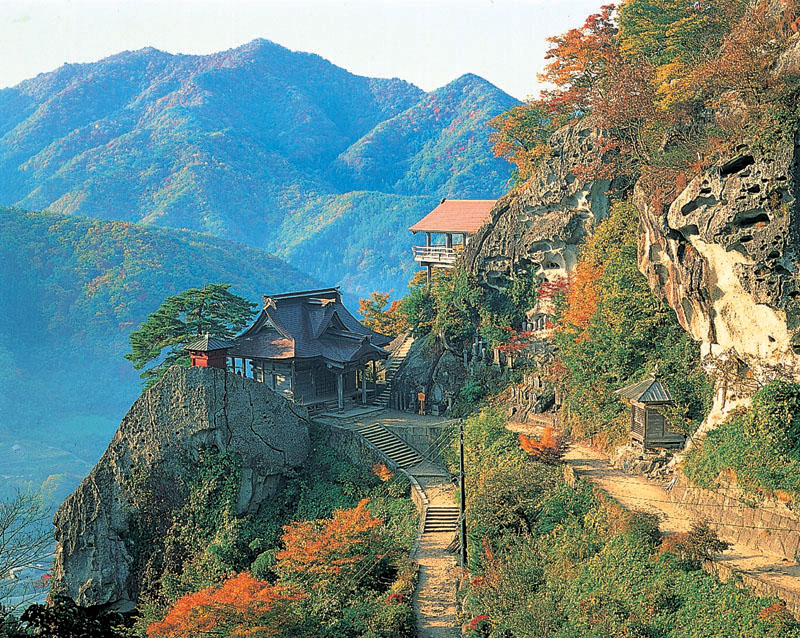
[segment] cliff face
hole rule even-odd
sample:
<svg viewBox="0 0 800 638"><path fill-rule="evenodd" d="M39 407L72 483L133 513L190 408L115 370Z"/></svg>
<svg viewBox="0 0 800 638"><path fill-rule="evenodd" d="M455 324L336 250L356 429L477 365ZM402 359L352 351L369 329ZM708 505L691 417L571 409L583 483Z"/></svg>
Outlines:
<svg viewBox="0 0 800 638"><path fill-rule="evenodd" d="M57 547L51 591L74 599L79 605L100 605L126 610L135 606L138 589L133 540L136 530L153 523L151 518L138 511L132 495L141 476L157 476L163 494L157 495L165 505L164 514L181 506L181 478L204 447L231 454L241 465L241 482L238 495L237 514L252 513L279 488L282 473L304 462L310 445L304 412L264 385L217 369L172 367L160 382L144 393L130 408L107 450L90 474L59 508L54 518Z"/></svg>
<svg viewBox="0 0 800 638"><path fill-rule="evenodd" d="M596 223L606 217L609 206L608 192L621 186L609 178L608 155L604 148L603 133L588 119L573 126L566 126L558 130L550 140L550 152L532 179L499 201L492 212L491 219L472 240L465 255L466 262L482 283L491 286L502 286L512 272L534 271L542 279L553 281L566 276L575 266L579 246L591 233Z"/></svg>
<svg viewBox="0 0 800 638"><path fill-rule="evenodd" d="M652 206L647 194L637 190L635 200L640 213L639 268L649 279L650 287L674 308L681 324L702 345L709 369L726 370L721 376L736 376L744 386L777 378L800 379L800 308L797 303L800 287L798 272L800 240L797 205L797 158L794 144L782 146L766 153L741 146L735 156L692 180L667 209ZM739 388L739 394L747 394L747 388Z"/></svg>

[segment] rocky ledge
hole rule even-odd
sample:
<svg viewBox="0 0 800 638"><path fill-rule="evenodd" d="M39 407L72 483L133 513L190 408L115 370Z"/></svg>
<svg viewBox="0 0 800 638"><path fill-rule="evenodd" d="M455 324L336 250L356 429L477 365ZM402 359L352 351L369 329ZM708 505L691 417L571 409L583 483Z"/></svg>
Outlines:
<svg viewBox="0 0 800 638"><path fill-rule="evenodd" d="M181 507L180 476L205 447L231 454L240 463L241 477L236 514L252 513L279 488L282 474L306 460L310 444L305 412L263 384L216 369L172 367L156 385L144 392L127 413L106 451L90 474L59 508L54 518L57 547L51 593L69 596L82 606L102 606L126 611L135 606L138 591L131 542L132 532L149 522L141 517L131 497L137 478L144 474L157 475L164 492L162 500L171 508Z"/></svg>

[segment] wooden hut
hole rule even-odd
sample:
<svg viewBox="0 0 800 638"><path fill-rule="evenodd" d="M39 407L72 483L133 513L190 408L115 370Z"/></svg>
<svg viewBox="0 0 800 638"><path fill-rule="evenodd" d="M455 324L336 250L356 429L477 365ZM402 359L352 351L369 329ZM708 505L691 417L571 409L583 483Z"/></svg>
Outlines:
<svg viewBox="0 0 800 638"><path fill-rule="evenodd" d="M232 344L210 336L207 332L206 335L184 347L184 349L190 353L191 361L191 365L197 367L210 367L222 369L226 369L227 365L227 357L228 351L232 346Z"/></svg>
<svg viewBox="0 0 800 638"><path fill-rule="evenodd" d="M655 448L681 448L686 440L683 435L669 431L664 417L658 408L674 404L669 390L658 380L657 375L653 374L645 380L620 389L614 392L630 402L631 408L630 428L632 441L639 445L645 451Z"/></svg>

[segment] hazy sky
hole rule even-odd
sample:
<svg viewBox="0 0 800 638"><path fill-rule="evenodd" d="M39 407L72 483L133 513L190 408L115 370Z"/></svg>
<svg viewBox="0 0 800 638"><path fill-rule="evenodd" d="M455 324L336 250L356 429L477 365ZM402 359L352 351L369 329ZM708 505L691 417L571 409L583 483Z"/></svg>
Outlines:
<svg viewBox="0 0 800 638"><path fill-rule="evenodd" d="M209 53L235 47L261 36L293 49L317 53L352 72L368 76L399 77L430 91L467 72L479 74L521 100L537 91L536 74L541 68L546 47L545 38L582 23L585 16L599 7L599 0L371 0L0 0L0 88L68 63L93 61L120 51L152 46L173 53Z"/></svg>

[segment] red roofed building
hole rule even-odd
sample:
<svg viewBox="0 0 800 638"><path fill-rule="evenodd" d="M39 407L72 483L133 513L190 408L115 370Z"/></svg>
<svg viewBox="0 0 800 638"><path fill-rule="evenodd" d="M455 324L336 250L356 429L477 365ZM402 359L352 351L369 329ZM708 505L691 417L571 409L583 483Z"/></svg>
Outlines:
<svg viewBox="0 0 800 638"><path fill-rule="evenodd" d="M234 372L269 384L275 390L312 409L337 406L341 410L347 400L355 398L367 404L369 391L365 372L368 364L372 363L374 380L374 361L387 358L388 352L383 349L392 339L374 332L363 325L344 307L338 287L316 290L265 296L263 309L254 324L230 343L227 352Z"/></svg>
<svg viewBox="0 0 800 638"><path fill-rule="evenodd" d="M413 246L414 259L427 269L429 281L433 267L452 268L460 252L474 234L489 220L490 214L496 200L476 200L442 199L441 203L427 215L408 229L413 233L425 232L426 236L426 246ZM434 245L432 234L444 234L444 243ZM460 242L454 242L454 236L460 237Z"/></svg>

